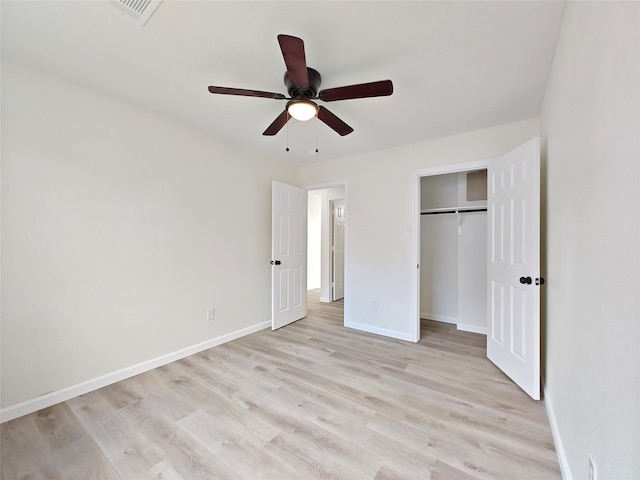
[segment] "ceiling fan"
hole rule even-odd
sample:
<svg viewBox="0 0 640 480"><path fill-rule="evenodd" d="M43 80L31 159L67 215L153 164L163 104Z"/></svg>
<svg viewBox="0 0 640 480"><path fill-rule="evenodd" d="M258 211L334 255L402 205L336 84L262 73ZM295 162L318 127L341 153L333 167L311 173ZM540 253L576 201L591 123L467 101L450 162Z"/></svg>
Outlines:
<svg viewBox="0 0 640 480"><path fill-rule="evenodd" d="M263 135L272 136L278 133L291 117L303 121L316 117L342 136L348 135L354 129L323 106L319 106L312 100L321 100L325 102L372 97L387 96L393 94L393 85L391 80L386 80L327 89L319 91L321 80L320 73L312 68L307 67L303 40L293 36L281 34L277 36L287 70L284 76L284 83L290 96L288 99L284 94L253 90L213 86L208 87L209 92L216 94L221 94L268 98L279 100L288 100L285 110L268 126Z"/></svg>

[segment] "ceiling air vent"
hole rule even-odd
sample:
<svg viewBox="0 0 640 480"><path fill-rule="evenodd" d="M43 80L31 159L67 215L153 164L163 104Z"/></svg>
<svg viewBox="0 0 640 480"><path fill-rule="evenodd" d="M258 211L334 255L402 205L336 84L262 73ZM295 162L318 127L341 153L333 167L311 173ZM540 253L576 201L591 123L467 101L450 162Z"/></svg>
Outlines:
<svg viewBox="0 0 640 480"><path fill-rule="evenodd" d="M137 21L139 24L144 25L148 20L161 2L161 0L112 0L111 3L121 11Z"/></svg>

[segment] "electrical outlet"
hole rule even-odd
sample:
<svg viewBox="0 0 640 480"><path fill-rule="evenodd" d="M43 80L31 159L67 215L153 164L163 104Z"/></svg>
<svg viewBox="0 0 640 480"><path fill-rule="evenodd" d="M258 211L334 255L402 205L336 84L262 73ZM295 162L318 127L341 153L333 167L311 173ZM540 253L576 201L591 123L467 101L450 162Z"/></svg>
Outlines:
<svg viewBox="0 0 640 480"><path fill-rule="evenodd" d="M597 472L596 470L594 461L591 455L589 455L589 480L597 480Z"/></svg>
<svg viewBox="0 0 640 480"><path fill-rule="evenodd" d="M215 308L208 308L207 311L207 322L210 322L214 320L215 318Z"/></svg>

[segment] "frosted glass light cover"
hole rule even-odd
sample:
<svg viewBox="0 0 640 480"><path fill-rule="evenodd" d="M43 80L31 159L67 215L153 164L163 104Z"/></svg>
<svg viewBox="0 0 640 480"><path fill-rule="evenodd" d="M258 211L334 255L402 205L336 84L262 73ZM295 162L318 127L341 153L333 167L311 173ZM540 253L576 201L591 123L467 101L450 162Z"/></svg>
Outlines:
<svg viewBox="0 0 640 480"><path fill-rule="evenodd" d="M315 103L308 101L296 101L290 103L287 108L289 114L294 118L301 121L306 121L314 117L317 113L318 109Z"/></svg>

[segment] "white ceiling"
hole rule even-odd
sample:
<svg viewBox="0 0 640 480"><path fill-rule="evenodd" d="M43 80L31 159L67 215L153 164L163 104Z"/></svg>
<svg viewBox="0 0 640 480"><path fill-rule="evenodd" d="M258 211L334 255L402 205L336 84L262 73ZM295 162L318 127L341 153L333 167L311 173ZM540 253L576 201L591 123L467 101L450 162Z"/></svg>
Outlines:
<svg viewBox="0 0 640 480"><path fill-rule="evenodd" d="M303 1L163 1L144 27L105 1L1 1L2 57L177 120L261 155L275 156L302 164L387 148L538 116L564 10L564 2L537 2ZM322 89L391 78L395 91L390 97L350 100L322 104L354 128L355 132L343 138L315 119L304 124L293 120L274 137L263 137L262 132L285 107L285 101L209 94L206 86L213 85L287 93L283 81L285 67L276 37L280 32L303 38L308 65L322 73ZM319 154L312 153L318 142ZM287 140L291 151L285 152Z"/></svg>

